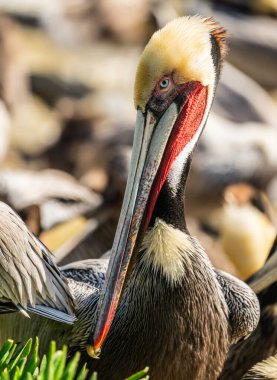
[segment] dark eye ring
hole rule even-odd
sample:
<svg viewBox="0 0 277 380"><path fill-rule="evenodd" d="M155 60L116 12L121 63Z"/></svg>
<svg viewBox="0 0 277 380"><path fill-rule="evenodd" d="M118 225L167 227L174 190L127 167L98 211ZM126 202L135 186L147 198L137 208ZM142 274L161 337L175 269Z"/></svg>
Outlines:
<svg viewBox="0 0 277 380"><path fill-rule="evenodd" d="M162 79L160 82L160 88L162 89L166 89L169 85L170 82L169 79Z"/></svg>

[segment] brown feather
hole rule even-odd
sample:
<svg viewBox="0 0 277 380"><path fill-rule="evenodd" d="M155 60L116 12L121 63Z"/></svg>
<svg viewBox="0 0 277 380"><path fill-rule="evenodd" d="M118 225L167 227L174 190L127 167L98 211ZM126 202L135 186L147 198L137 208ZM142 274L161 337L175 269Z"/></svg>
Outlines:
<svg viewBox="0 0 277 380"><path fill-rule="evenodd" d="M220 24L211 17L210 17L203 20L205 24L209 26L211 35L214 37L220 49L221 59L224 59L228 51L228 48L226 42L227 39L230 35Z"/></svg>

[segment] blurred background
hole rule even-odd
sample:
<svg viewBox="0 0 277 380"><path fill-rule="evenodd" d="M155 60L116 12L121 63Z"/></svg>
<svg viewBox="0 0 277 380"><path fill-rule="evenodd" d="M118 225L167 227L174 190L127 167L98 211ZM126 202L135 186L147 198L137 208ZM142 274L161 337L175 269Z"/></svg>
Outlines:
<svg viewBox="0 0 277 380"><path fill-rule="evenodd" d="M221 0L216 1L170 0L46 0L0 0L0 199L10 204L51 250L60 264L79 259L97 257L111 247L127 178L136 113L133 104L133 86L136 67L140 53L154 31L180 15L197 14L215 17L229 32L229 52L210 117L194 156L185 204L189 229L202 243L215 266L235 274L245 279L263 265L276 234L277 174L277 0Z"/></svg>

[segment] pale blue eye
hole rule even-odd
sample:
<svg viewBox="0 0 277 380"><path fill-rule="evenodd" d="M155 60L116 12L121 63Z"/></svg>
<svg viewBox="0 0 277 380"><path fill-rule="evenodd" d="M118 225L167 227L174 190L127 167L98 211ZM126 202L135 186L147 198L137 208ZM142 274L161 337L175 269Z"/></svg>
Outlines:
<svg viewBox="0 0 277 380"><path fill-rule="evenodd" d="M161 79L160 86L161 89L166 89L169 85L170 82L169 79L163 79L162 81Z"/></svg>

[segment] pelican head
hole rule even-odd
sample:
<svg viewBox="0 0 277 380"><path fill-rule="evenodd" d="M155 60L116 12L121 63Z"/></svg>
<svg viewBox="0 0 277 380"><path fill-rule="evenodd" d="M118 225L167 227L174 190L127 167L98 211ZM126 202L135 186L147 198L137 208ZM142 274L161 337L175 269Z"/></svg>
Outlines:
<svg viewBox="0 0 277 380"><path fill-rule="evenodd" d="M87 352L94 357L98 355L108 333L124 288L130 275L146 231L149 225L158 196L167 178L173 176L171 183L173 187L179 174L178 167L184 167L204 127L211 105L225 52L226 31L212 19L195 16L176 19L154 34L145 48L138 65L135 82L134 101L137 112L137 117L130 170L123 205L114 241L104 289L99 301L96 327L89 338Z"/></svg>

